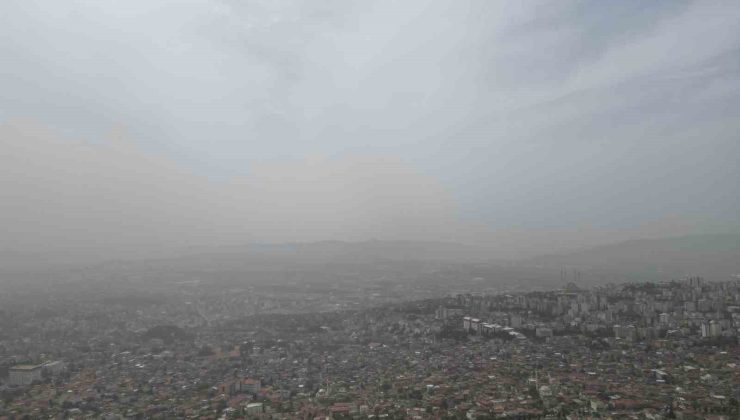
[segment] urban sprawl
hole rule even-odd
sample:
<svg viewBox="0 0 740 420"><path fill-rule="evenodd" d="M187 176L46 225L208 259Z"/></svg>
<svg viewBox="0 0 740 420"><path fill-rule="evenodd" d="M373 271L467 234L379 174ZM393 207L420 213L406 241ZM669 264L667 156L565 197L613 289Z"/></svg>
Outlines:
<svg viewBox="0 0 740 420"><path fill-rule="evenodd" d="M388 303L366 308L306 313L251 313L239 317L234 302L242 296L236 290L209 301L203 296L176 297L163 303L130 298L83 305L57 298L46 305L32 305L0 312L0 419L55 418L325 419L330 418L494 419L499 418L739 419L740 381L740 281L708 282L698 277L663 283L633 283L582 289L571 283L560 290L496 295L462 294L440 298Z"/></svg>

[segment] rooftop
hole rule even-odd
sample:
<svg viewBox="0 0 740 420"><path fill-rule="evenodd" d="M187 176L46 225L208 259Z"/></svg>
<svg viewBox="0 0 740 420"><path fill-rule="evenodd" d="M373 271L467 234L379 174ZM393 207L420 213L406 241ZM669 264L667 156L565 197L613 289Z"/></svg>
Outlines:
<svg viewBox="0 0 740 420"><path fill-rule="evenodd" d="M10 368L11 371L16 370L24 371L28 371L37 369L41 369L41 365L17 365Z"/></svg>

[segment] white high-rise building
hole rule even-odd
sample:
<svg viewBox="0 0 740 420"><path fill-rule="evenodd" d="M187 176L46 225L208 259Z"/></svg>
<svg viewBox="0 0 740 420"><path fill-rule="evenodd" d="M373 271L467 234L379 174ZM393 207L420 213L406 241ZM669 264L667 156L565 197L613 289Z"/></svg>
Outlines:
<svg viewBox="0 0 740 420"><path fill-rule="evenodd" d="M42 378L42 365L17 365L9 369L9 378L8 383L13 386L26 386L31 384L35 381L40 381Z"/></svg>

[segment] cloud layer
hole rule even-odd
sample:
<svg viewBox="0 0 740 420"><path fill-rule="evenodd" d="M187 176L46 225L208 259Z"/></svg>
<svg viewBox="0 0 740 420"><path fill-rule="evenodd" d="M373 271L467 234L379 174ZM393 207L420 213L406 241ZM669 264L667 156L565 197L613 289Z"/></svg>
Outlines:
<svg viewBox="0 0 740 420"><path fill-rule="evenodd" d="M145 153L119 133L98 144L59 139L53 132L28 122L15 121L0 126L0 164L5 175L0 181L0 189L3 193L0 221L4 233L0 245L6 252L48 254L67 252L71 255L94 251L134 255L167 249L255 242L310 241L330 239L363 240L381 233L384 240L409 238L434 240L454 234L456 209L450 194L436 181L396 158L373 157L317 158L294 161L265 162L254 166L251 174L228 182L214 182L192 173L166 157Z"/></svg>
<svg viewBox="0 0 740 420"><path fill-rule="evenodd" d="M13 198L3 211L7 242L34 249L39 244L151 244L377 238L450 239L488 243L500 254L521 255L632 237L736 230L740 225L739 165L740 99L740 7L735 1L507 2L471 1L229 1L23 1L7 1L0 5L0 111L4 163L13 176L2 178L3 195ZM110 131L125 130L125 140L110 141Z"/></svg>

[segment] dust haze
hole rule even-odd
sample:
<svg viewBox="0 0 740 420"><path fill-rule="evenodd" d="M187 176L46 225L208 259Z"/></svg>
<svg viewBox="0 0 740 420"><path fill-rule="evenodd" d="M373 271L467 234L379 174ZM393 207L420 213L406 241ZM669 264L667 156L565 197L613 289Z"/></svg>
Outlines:
<svg viewBox="0 0 740 420"><path fill-rule="evenodd" d="M518 258L628 239L738 231L738 119L737 22L740 10L733 2L673 2L602 4L519 2L515 4L435 1L389 2L259 2L204 1L182 5L175 2L22 2L5 2L0 20L2 63L0 114L3 176L2 249L15 255L100 253L112 257L183 247L326 240L443 240L483 245L498 257Z"/></svg>
<svg viewBox="0 0 740 420"><path fill-rule="evenodd" d="M740 419L740 3L736 0L301 0L4 0L0 2L0 419L392 419L443 420L618 418Z"/></svg>

